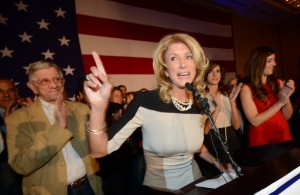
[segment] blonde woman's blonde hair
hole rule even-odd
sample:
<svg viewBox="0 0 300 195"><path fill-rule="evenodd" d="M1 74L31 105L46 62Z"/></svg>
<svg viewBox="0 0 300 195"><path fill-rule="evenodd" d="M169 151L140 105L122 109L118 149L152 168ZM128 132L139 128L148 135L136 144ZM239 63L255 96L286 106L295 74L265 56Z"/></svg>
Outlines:
<svg viewBox="0 0 300 195"><path fill-rule="evenodd" d="M208 65L209 61L206 57L202 48L197 40L191 36L187 34L183 33L177 33L173 34L167 35L161 39L154 53L153 60L153 66L154 72L157 82L159 89L159 95L162 100L167 103L171 102L171 97L170 90L173 88L169 79L165 74L166 69L167 71L166 59L165 55L170 45L176 43L182 43L186 45L191 51L193 56L193 59L196 65L196 75L194 80L191 84L201 93L203 93L205 88L204 75L206 69Z"/></svg>

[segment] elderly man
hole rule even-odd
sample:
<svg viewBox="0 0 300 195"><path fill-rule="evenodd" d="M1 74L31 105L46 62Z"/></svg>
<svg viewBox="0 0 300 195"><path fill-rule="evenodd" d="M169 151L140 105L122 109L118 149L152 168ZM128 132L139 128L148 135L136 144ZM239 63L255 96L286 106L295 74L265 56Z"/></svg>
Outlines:
<svg viewBox="0 0 300 195"><path fill-rule="evenodd" d="M74 195L81 194L85 195L94 194L102 194L101 185L101 178L97 175L99 168L97 161L90 156L86 134L86 124L88 120L90 111L87 105L81 103L66 101L63 100L64 80L61 69L54 63L47 61L39 61L30 65L28 71L29 80L27 84L28 86L38 98L32 105L26 108L19 109L5 118L7 129L7 139L9 155L9 163L15 171L23 175L22 189L24 194L63 195L63 194Z"/></svg>

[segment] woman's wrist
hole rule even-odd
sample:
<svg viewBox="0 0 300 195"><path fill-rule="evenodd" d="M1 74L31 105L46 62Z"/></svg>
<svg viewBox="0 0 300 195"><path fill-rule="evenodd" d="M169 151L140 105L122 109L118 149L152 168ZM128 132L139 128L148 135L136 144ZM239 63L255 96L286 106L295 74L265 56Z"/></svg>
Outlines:
<svg viewBox="0 0 300 195"><path fill-rule="evenodd" d="M219 106L215 107L215 110L213 110L219 112L221 110L221 106Z"/></svg>
<svg viewBox="0 0 300 195"><path fill-rule="evenodd" d="M97 135L105 133L107 130L107 126L105 123L104 127L97 129L90 129L89 124L89 122L87 122L87 132L90 134L96 134Z"/></svg>
<svg viewBox="0 0 300 195"><path fill-rule="evenodd" d="M219 160L220 159L214 159L212 163L212 165L214 165L219 171L223 172L224 171L224 167L223 166Z"/></svg>
<svg viewBox="0 0 300 195"><path fill-rule="evenodd" d="M219 160L217 159L213 159L212 163L210 163L216 167L218 167L217 164L218 166Z"/></svg>
<svg viewBox="0 0 300 195"><path fill-rule="evenodd" d="M232 107L237 107L237 102L235 101L230 101L231 108Z"/></svg>

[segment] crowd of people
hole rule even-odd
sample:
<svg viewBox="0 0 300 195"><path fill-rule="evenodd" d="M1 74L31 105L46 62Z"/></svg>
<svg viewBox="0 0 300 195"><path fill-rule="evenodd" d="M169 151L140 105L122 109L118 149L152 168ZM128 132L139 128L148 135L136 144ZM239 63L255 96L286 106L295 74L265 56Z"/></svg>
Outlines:
<svg viewBox="0 0 300 195"><path fill-rule="evenodd" d="M30 64L28 71L28 86L36 96L36 99L21 97L13 81L5 77L0 77L0 158L0 194L106 194L138 194L141 185L162 189L177 190L203 176L212 177L223 172L235 172L230 160L224 152L223 144L229 149L230 154L237 149L281 142L299 138L299 133L293 132L290 118L300 118L299 95L295 97L296 85L293 80L281 80L276 74L276 52L268 47L258 47L252 51L247 62L248 70L243 78L231 78L225 83L225 70L222 64L207 58L199 42L190 35L182 33L168 34L161 39L154 52L153 61L154 74L157 81L157 88L149 90L128 91L125 84L115 86L111 83L98 54L93 52L95 65L91 67L91 72L79 81L75 101L71 101L65 96L64 79L61 68L53 62L43 60ZM193 93L185 87L188 82L202 97L207 99L214 125L202 111Z"/></svg>

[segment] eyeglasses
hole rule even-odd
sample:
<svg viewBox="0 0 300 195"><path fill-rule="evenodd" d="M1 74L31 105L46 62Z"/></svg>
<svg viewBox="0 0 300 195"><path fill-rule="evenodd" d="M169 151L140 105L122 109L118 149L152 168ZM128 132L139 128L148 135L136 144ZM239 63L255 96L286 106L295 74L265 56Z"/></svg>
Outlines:
<svg viewBox="0 0 300 195"><path fill-rule="evenodd" d="M0 95L9 94L13 94L17 92L17 89L15 88L11 88L7 90L4 90L0 89Z"/></svg>
<svg viewBox="0 0 300 195"><path fill-rule="evenodd" d="M40 81L30 81L36 83L42 86L48 86L51 82L51 81L55 83L56 84L62 84L63 80L63 78L55 77L50 80L51 79L43 79Z"/></svg>

